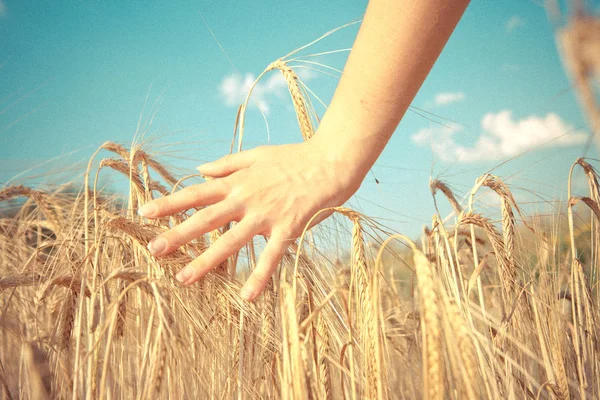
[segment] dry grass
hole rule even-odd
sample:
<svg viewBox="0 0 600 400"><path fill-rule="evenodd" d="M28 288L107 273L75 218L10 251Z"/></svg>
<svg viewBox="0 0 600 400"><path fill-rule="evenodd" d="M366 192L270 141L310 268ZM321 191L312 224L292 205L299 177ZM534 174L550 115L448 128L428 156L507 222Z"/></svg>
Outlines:
<svg viewBox="0 0 600 400"><path fill-rule="evenodd" d="M352 210L339 207L333 217L348 230L348 263L333 261L337 255L319 252L319 228L291 246L278 272L263 295L252 305L239 299L239 288L256 261L255 241L192 287L181 287L173 275L229 228L219 229L158 260L145 249L150 238L187 218L187 213L150 222L133 212L140 204L182 188L179 180L144 150L106 142L93 158L109 151L114 157L90 163L81 193L75 195L16 186L0 189L0 204L18 210L0 219L0 399L85 398L236 398L335 399L339 398L560 399L600 397L600 359L598 355L598 249L600 245L598 173L585 159L576 161L589 179L590 196L569 198L567 215L556 215L568 221L568 246L563 246L558 232L533 223L523 215L508 187L500 178L486 175L476 182L468 206L460 205L449 186L437 180L431 183L432 194L442 190L454 208L456 219L446 224L437 212L419 244L401 235L386 238L371 219ZM294 72L283 58L266 68L282 71L288 83L302 134L307 139L313 134L314 113ZM500 195L502 218L496 222L478 212L472 198L483 185ZM99 172L121 174L130 184L130 193L124 202L97 190ZM578 247L574 210L580 202L591 209L589 246ZM240 149L246 104L239 113ZM377 255L367 237L379 237ZM397 240L406 247L392 247Z"/></svg>
<svg viewBox="0 0 600 400"><path fill-rule="evenodd" d="M229 397L254 398L523 398L596 398L599 394L597 257L592 253L585 264L571 255L600 246L595 228L590 230L593 248L579 249L575 239L574 207L590 207L594 226L598 225L597 172L586 160L577 161L589 179L591 195L569 199L570 247L550 249L554 255L542 263L530 261L548 242L532 223L525 226L516 219L521 213L507 186L499 178L486 176L477 185L490 187L502 197L501 221L495 222L475 212L454 206L458 214L453 228L445 227L438 215L425 237L426 249L403 237L393 237L381 245L379 258L367 251L366 232L374 235L378 227L369 219L349 209L336 209L338 215L348 218L350 264L334 263L316 251L318 236L293 246L269 288L254 305L241 301L237 292L255 259L249 247L191 288L180 287L172 275L221 234L217 231L158 261L144 247L154 235L186 219L186 214L157 221L143 220L130 212L131 206L171 191L152 179L160 174L149 161L145 174L128 160L103 161L99 165L125 175L132 183L129 204L112 200L93 190L87 196L38 191L21 187L4 188L0 193L4 205L20 197L16 214L1 219L0 334L0 381L4 398L148 398ZM414 274L416 289L413 295L400 293L395 275L409 277ZM388 245L395 238L412 247L413 257ZM484 258L470 261L473 245ZM394 259L401 259L414 270L405 271ZM533 231L533 241L525 242L521 235ZM464 228L475 227L476 242ZM446 185L443 193L455 199ZM481 293L474 289L481 280ZM120 155L131 154L123 148Z"/></svg>

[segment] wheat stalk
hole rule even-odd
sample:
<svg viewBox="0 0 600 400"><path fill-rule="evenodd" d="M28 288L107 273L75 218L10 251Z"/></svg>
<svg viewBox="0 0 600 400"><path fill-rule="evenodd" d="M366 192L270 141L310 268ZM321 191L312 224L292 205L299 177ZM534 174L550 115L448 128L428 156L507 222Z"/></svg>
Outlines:
<svg viewBox="0 0 600 400"><path fill-rule="evenodd" d="M281 72L287 83L289 92L292 98L294 108L302 136L306 140L310 139L314 134L314 130L308 109L306 97L300 88L298 76L288 64L282 58L270 64L266 69L266 71L278 70Z"/></svg>

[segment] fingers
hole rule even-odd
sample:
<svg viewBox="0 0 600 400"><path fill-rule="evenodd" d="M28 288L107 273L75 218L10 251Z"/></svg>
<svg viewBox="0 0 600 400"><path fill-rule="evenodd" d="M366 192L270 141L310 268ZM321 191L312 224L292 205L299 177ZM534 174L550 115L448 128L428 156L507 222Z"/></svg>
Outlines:
<svg viewBox="0 0 600 400"><path fill-rule="evenodd" d="M212 180L201 184L188 187L181 190L171 195L163 197L150 201L140 208L137 212L142 216L152 218L157 218L168 215L171 215L177 212L191 208L213 204L225 198L227 194L227 186L222 180Z"/></svg>
<svg viewBox="0 0 600 400"><path fill-rule="evenodd" d="M176 276L177 280L187 285L195 283L215 267L224 261L230 256L238 252L243 246L249 242L260 229L259 225L254 221L248 218L246 218L226 232L211 246L202 254L180 271Z"/></svg>
<svg viewBox="0 0 600 400"><path fill-rule="evenodd" d="M245 301L253 301L261 293L268 283L291 242L291 240L283 235L274 233L271 237L260 257L256 267L242 289L241 296Z"/></svg>
<svg viewBox="0 0 600 400"><path fill-rule="evenodd" d="M208 232L226 224L236 219L238 210L234 202L228 201L219 203L201 210L197 212L185 221L160 235L149 242L148 248L153 255L160 256L170 253L183 245L200 236Z"/></svg>
<svg viewBox="0 0 600 400"><path fill-rule="evenodd" d="M250 167L255 161L256 153L256 149L253 149L225 156L213 162L196 167L201 174L213 177L222 177L227 176L241 169Z"/></svg>

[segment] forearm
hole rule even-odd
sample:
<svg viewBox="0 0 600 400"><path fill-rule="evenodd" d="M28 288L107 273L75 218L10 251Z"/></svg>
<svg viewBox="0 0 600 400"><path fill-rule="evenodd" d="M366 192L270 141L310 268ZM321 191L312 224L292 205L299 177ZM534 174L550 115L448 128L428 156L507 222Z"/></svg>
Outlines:
<svg viewBox="0 0 600 400"><path fill-rule="evenodd" d="M330 156L344 158L354 169L354 175L364 177L381 153L442 50L468 4L470 0L370 0L363 22L332 101L322 121L315 139L336 150Z"/></svg>

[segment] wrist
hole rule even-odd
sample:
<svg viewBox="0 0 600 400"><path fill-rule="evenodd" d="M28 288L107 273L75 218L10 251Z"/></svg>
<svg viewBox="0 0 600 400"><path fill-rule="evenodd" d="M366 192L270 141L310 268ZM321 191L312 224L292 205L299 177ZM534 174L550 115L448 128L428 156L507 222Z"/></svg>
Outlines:
<svg viewBox="0 0 600 400"><path fill-rule="evenodd" d="M312 151L317 155L319 164L323 167L324 173L331 175L336 184L338 190L352 192L347 196L349 197L357 191L366 175L372 166L376 159L369 155L371 149L364 149L365 144L355 140L350 136L339 137L341 135L335 135L325 129L320 127L316 133L309 141Z"/></svg>

